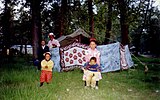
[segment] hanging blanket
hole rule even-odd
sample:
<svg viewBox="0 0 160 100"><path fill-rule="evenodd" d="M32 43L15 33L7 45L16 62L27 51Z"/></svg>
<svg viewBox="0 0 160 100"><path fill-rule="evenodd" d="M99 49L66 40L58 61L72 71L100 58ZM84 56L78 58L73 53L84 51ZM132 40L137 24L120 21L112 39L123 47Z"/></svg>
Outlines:
<svg viewBox="0 0 160 100"><path fill-rule="evenodd" d="M70 45L63 48L60 48L61 54L61 70L64 71L72 70L74 68L79 67L84 65L86 61L85 62L85 58L84 56L86 51L88 47L89 46L87 46L83 44L78 43L74 42L76 43L70 44Z"/></svg>
<svg viewBox="0 0 160 100"><path fill-rule="evenodd" d="M125 47L125 55L126 61L128 65L129 68L133 66L134 64L132 60L131 55L127 44Z"/></svg>
<svg viewBox="0 0 160 100"><path fill-rule="evenodd" d="M100 64L102 69L102 73L107 72L116 71L122 69L127 69L133 66L133 62L127 45L122 48L121 47L119 42L110 44L106 45L103 45L97 46L97 50L101 51L100 52ZM74 43L62 48L60 48L61 55L60 53L61 59L61 69L62 71L66 71L71 70L77 67L83 66L86 61L84 56L86 51L89 47L83 44L79 43Z"/></svg>
<svg viewBox="0 0 160 100"><path fill-rule="evenodd" d="M115 43L106 45L97 46L97 48L100 52L101 53L100 60L102 71L102 73L107 72L116 71L122 69L127 69L133 66L133 62L129 51L128 45L124 46L123 48L121 47L119 42Z"/></svg>
<svg viewBox="0 0 160 100"><path fill-rule="evenodd" d="M114 43L112 44L97 46L97 48L100 52L101 56L100 57L100 64L102 69L102 73L104 72L108 72L113 71L120 70L120 56L119 47L119 43Z"/></svg>

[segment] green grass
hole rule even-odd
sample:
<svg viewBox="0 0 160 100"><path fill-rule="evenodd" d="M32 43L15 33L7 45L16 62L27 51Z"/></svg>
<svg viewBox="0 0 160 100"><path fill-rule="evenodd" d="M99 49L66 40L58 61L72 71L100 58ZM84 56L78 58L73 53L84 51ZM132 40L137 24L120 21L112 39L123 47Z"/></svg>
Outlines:
<svg viewBox="0 0 160 100"><path fill-rule="evenodd" d="M127 71L123 71L106 73L102 74L103 78L99 83L99 90L85 89L83 85L84 85L82 78L83 74L79 69L75 69L74 71L58 73L59 72L53 72L53 78L51 84L44 84L44 86L40 87L39 86L39 80L40 72L36 70L36 68L31 64L23 58L15 57L12 62L13 63L1 63L0 72L0 100L160 100L160 82L158 81L146 81L153 75L160 75L154 70L149 70L148 74L144 74L143 67L134 59L136 63L138 63L138 66L133 69L131 69ZM154 91L159 90L159 93ZM155 66L149 66L151 68ZM142 59L143 61L143 58L139 58ZM16 60L19 59L18 61Z"/></svg>

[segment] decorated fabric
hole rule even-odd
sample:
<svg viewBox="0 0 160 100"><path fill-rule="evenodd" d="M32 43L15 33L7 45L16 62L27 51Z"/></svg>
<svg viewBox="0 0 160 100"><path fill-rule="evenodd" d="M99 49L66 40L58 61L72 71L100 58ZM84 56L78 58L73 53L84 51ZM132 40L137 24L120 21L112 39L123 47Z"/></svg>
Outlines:
<svg viewBox="0 0 160 100"><path fill-rule="evenodd" d="M97 48L100 52L101 56L100 57L100 64L102 71L102 73L106 72L117 71L115 70L120 70L120 56L119 47L119 43L114 43L112 44L97 46Z"/></svg>
<svg viewBox="0 0 160 100"><path fill-rule="evenodd" d="M55 48L50 48L51 55L51 59L54 63L54 71L56 71L60 72L61 69L60 64L60 58L59 47Z"/></svg>
<svg viewBox="0 0 160 100"><path fill-rule="evenodd" d="M121 58L120 63L122 71L124 69L128 69L128 64L126 59L125 46L121 45L120 46L120 60Z"/></svg>
<svg viewBox="0 0 160 100"><path fill-rule="evenodd" d="M84 57L86 52L89 47L83 44L79 43L73 43L68 46L61 48L60 49L61 54L59 54L59 48L51 48L50 50L52 54L52 56L51 60L53 60L55 65L54 66L54 70L57 70L59 72L60 70L65 71L71 70L77 67L83 66L85 63L86 62ZM100 64L102 71L102 73L114 71L120 70L122 68L121 65L121 61L125 59L124 63L123 64L128 66L125 68L129 68L133 66L133 62L127 45L124 47L123 52L124 53L123 57L121 57L121 53L120 44L119 42L110 44L106 45L103 45L97 46L97 49L100 53ZM61 63L61 68L60 66ZM61 56L61 60L60 58Z"/></svg>
<svg viewBox="0 0 160 100"><path fill-rule="evenodd" d="M61 70L63 71L67 71L77 67L82 66L84 65L86 61L85 58L85 53L88 47L89 46L87 46L83 44L78 43L74 42L76 43L70 44L70 45L63 48L60 48L61 54Z"/></svg>
<svg viewBox="0 0 160 100"><path fill-rule="evenodd" d="M125 55L126 61L128 65L129 68L133 66L134 64L132 60L131 55L127 44L125 47Z"/></svg>
<svg viewBox="0 0 160 100"><path fill-rule="evenodd" d="M100 52L101 56L100 57L100 61L101 65L100 63L102 69L102 73L107 72L109 72L119 70L122 68L123 69L127 69L133 66L133 62L128 48L128 45L124 46L124 50L123 47L122 49L119 42L115 43L106 45L97 46L97 48Z"/></svg>

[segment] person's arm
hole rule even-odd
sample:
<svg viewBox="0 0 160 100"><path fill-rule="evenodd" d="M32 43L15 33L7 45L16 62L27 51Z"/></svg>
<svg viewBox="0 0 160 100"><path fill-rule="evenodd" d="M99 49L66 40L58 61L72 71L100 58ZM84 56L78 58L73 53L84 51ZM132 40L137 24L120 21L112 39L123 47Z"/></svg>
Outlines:
<svg viewBox="0 0 160 100"><path fill-rule="evenodd" d="M44 59L43 61L42 59L41 64L42 69L45 68L46 68L46 64Z"/></svg>
<svg viewBox="0 0 160 100"><path fill-rule="evenodd" d="M98 65L96 69L97 69L98 72L101 72L101 67Z"/></svg>
<svg viewBox="0 0 160 100"><path fill-rule="evenodd" d="M46 52L49 52L49 48L50 47L46 46Z"/></svg>
<svg viewBox="0 0 160 100"><path fill-rule="evenodd" d="M81 68L82 70L86 70L89 62L86 62Z"/></svg>
<svg viewBox="0 0 160 100"><path fill-rule="evenodd" d="M89 56L89 52L90 51L86 50L85 57L86 62L87 62L91 59L89 59L90 57Z"/></svg>
<svg viewBox="0 0 160 100"><path fill-rule="evenodd" d="M59 47L60 47L59 41L54 39L52 42L52 48Z"/></svg>
<svg viewBox="0 0 160 100"><path fill-rule="evenodd" d="M97 63L100 67L100 53L99 50L96 56L97 60Z"/></svg>
<svg viewBox="0 0 160 100"><path fill-rule="evenodd" d="M47 65L49 69L52 69L54 66L54 62L53 61L49 61L51 62L47 64L49 65Z"/></svg>
<svg viewBox="0 0 160 100"><path fill-rule="evenodd" d="M52 48L52 45L51 41L49 41L47 46L50 48Z"/></svg>
<svg viewBox="0 0 160 100"><path fill-rule="evenodd" d="M56 40L56 46L59 47L60 47L60 44L58 40Z"/></svg>

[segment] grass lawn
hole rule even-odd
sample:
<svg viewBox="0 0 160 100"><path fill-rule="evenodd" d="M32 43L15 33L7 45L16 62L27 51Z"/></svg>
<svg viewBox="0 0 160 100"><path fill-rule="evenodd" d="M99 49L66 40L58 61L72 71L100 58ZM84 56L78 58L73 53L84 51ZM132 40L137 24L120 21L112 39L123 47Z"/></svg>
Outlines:
<svg viewBox="0 0 160 100"><path fill-rule="evenodd" d="M157 65L152 64L148 64L148 66L149 70L147 74L144 74L144 67L139 64L139 63L135 61L135 63L138 63L138 66L126 71L112 72L108 73L104 73L102 74L103 78L100 82L99 84L99 88L98 90L86 89L84 87L83 80L82 82L82 77L83 73L78 69L75 69L74 71L58 73L59 72L53 72L53 76L52 83L50 84L44 84L44 86L40 87L39 86L39 80L40 72L36 70L35 66L28 62L26 58L15 57L11 63L3 63L6 62L1 60L0 71L0 100L160 100L160 80L159 82L160 74L160 65L158 68ZM145 62L156 62L160 63L160 59L152 59L140 57L141 60ZM158 77L158 80L157 80L153 78Z"/></svg>

